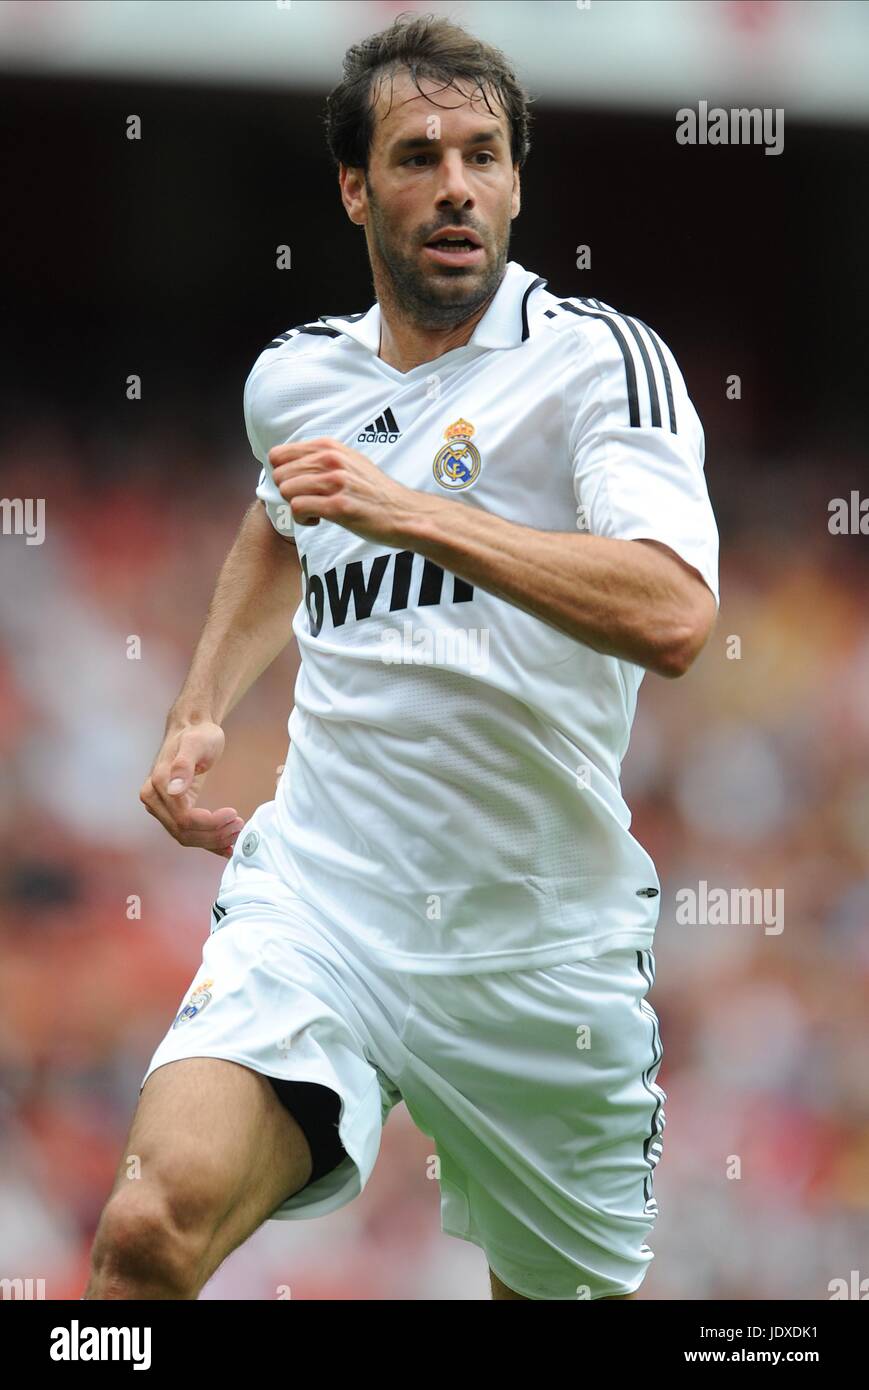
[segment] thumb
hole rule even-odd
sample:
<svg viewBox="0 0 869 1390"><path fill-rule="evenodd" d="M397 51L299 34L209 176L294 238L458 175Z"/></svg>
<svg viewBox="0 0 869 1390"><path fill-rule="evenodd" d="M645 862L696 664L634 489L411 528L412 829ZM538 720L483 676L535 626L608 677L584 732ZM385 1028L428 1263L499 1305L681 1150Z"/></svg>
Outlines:
<svg viewBox="0 0 869 1390"><path fill-rule="evenodd" d="M207 736L204 730L186 732L182 737L170 768L167 790L170 795L181 794L187 790L197 772L206 771L211 767L217 752L213 739Z"/></svg>
<svg viewBox="0 0 869 1390"><path fill-rule="evenodd" d="M189 758L179 756L174 760L170 770L170 776L167 789L169 794L176 795L186 790L192 779L193 771L192 764Z"/></svg>

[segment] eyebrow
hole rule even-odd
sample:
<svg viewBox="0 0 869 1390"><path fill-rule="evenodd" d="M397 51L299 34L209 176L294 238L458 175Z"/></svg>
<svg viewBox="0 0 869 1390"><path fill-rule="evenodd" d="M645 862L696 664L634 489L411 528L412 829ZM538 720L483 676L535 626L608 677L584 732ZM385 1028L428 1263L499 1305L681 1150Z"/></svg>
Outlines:
<svg viewBox="0 0 869 1390"><path fill-rule="evenodd" d="M395 141L391 149L396 152L407 150L429 148L440 143L439 140L426 137L408 137ZM498 129L479 132L468 138L465 144L492 143L503 138L503 133Z"/></svg>

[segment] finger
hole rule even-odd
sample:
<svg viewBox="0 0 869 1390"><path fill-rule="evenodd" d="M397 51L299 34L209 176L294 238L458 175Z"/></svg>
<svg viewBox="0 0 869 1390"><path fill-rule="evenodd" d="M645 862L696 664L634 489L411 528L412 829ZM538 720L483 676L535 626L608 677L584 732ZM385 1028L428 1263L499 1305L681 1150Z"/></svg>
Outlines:
<svg viewBox="0 0 869 1390"><path fill-rule="evenodd" d="M188 802L189 795L183 800L177 796L169 797L153 786L145 789L140 797L148 810L176 837L183 834L210 835L220 837L222 844L227 834L238 832L244 822L236 810L230 807L225 807L213 812Z"/></svg>
<svg viewBox="0 0 869 1390"><path fill-rule="evenodd" d="M343 448L339 441L329 437L319 437L311 440L295 441L276 446L268 451L267 457L273 469L290 460L299 459L312 452L317 452L325 448Z"/></svg>
<svg viewBox="0 0 869 1390"><path fill-rule="evenodd" d="M207 833L220 834L235 829L240 829L244 822L240 815L231 808L224 808L216 812L187 803L176 797L165 797L157 793L157 800L171 823L180 833Z"/></svg>
<svg viewBox="0 0 869 1390"><path fill-rule="evenodd" d="M182 734L172 757L159 760L150 778L160 790L174 796L180 795L187 791L197 774L209 770L220 755L223 748L223 732L216 724L186 730Z"/></svg>
<svg viewBox="0 0 869 1390"><path fill-rule="evenodd" d="M309 494L293 497L289 504L291 509L294 524L311 525L319 524L325 509L330 504L327 498L314 496Z"/></svg>
<svg viewBox="0 0 869 1390"><path fill-rule="evenodd" d="M323 516L324 508L329 504L329 500L337 491L337 487L324 487L318 486L315 479L305 476L298 480L293 479L290 484L286 483L279 489L283 498L290 506L294 524L317 525Z"/></svg>
<svg viewBox="0 0 869 1390"><path fill-rule="evenodd" d="M192 807L184 811L175 811L175 821L179 828L186 831L222 833L234 829L240 829L244 822L240 816L234 814L228 818L202 808Z"/></svg>
<svg viewBox="0 0 869 1390"><path fill-rule="evenodd" d="M203 766L200 760L186 752L177 756L168 767L164 764L155 770L157 774L154 780L162 793L175 797L183 795L190 789L197 772L209 770L210 761Z"/></svg>
<svg viewBox="0 0 869 1390"><path fill-rule="evenodd" d="M299 466L277 470L274 479L275 483L285 500L301 492L312 492L326 495L337 490L342 485L338 469L331 465L315 470L307 469L307 459L305 469ZM282 490L287 487L289 495Z"/></svg>
<svg viewBox="0 0 869 1390"><path fill-rule="evenodd" d="M239 814L233 807L224 807L212 812L196 806L196 801L199 789L195 779L186 792L170 794L165 787L154 782L153 775L150 780L149 799L157 799L167 814L180 823L190 823L215 828L239 818ZM213 818L206 822L205 817Z"/></svg>
<svg viewBox="0 0 869 1390"><path fill-rule="evenodd" d="M198 832L188 831L174 837L185 847L201 848L229 857L232 851L242 827L232 829L219 832Z"/></svg>
<svg viewBox="0 0 869 1390"><path fill-rule="evenodd" d="M151 804L145 803L147 808L177 842L186 847L197 847L223 854L228 850L230 854L244 823L240 818L218 826L199 826L179 825L176 819L157 798ZM205 812L206 817L213 813Z"/></svg>
<svg viewBox="0 0 869 1390"><path fill-rule="evenodd" d="M182 751L181 745L172 761L160 762L155 768L151 778L155 786L161 794L168 793L173 796L181 795L188 790L196 774L197 757L189 746Z"/></svg>

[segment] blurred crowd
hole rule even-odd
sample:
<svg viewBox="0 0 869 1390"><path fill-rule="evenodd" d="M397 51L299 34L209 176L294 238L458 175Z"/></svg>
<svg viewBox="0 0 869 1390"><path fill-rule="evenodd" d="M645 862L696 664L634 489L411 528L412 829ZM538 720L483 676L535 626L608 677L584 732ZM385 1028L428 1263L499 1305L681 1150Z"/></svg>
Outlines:
<svg viewBox="0 0 869 1390"><path fill-rule="evenodd" d="M660 1020L665 1057L657 1080L667 1093L664 1153L654 1179L661 1214L650 1242L656 1254L640 1297L659 1299L827 1299L833 1279L869 1278L869 661L866 539L828 533L826 499L854 484L832 485L817 462L718 458L709 484L722 528L721 609L717 630L693 671L676 683L646 676L622 779L635 833L656 862L663 889L651 1002ZM77 1298L85 1286L89 1246L121 1156L143 1073L197 971L223 860L174 843L137 799L203 622L216 574L256 484L257 464L239 448L207 452L170 425L131 443L109 437L86 446L70 431L46 424L8 441L0 458L3 496L30 496L35 457L50 477L43 544L0 538L0 1277L44 1278L47 1299ZM437 1184L427 1174L432 1145L400 1105L389 1115L374 1176L360 1198L319 1221L269 1222L221 1267L202 1297L268 1300L284 1285L299 1299L488 1299L485 1256L475 1247L440 1233ZM244 818L272 795L285 754L296 654L292 643L228 719L226 755L205 785L204 805L235 807ZM713 887L783 890L783 926L678 924L676 894L704 882Z"/></svg>

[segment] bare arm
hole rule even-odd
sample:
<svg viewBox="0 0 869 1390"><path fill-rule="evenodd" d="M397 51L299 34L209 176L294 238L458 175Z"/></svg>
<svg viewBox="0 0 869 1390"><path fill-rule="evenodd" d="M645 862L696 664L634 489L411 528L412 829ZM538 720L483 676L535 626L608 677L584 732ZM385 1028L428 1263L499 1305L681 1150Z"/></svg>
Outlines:
<svg viewBox="0 0 869 1390"><path fill-rule="evenodd" d="M275 483L292 508L294 520L307 524L330 520L370 540L420 553L453 573L532 614L597 651L631 661L672 679L687 671L711 633L717 610L714 596L699 573L666 546L652 539L632 540L533 529L451 499L409 489L384 474L364 456L335 440L326 438L280 445L269 452Z"/></svg>
<svg viewBox="0 0 869 1390"><path fill-rule="evenodd" d="M399 543L424 554L438 564L536 616L601 653L632 661L670 679L687 672L711 633L717 611L714 597L701 576L666 546L652 540L624 540L579 534L537 531L446 499L426 497L424 504L405 520L399 531Z"/></svg>
<svg viewBox="0 0 869 1390"><path fill-rule="evenodd" d="M301 573L295 543L279 535L267 517L264 505L258 499L248 510L220 572L203 629L185 682L169 713L166 728L209 720L220 724L292 637L292 618L301 596Z"/></svg>
<svg viewBox="0 0 869 1390"><path fill-rule="evenodd" d="M220 571L207 616L185 682L167 717L163 744L139 796L145 806L181 844L209 849L227 858L243 821L232 806L212 812L195 806L204 777L221 755L224 745L223 720L292 637L292 618L301 596L301 571L294 543L279 535L269 520L262 503L257 500L249 509Z"/></svg>

